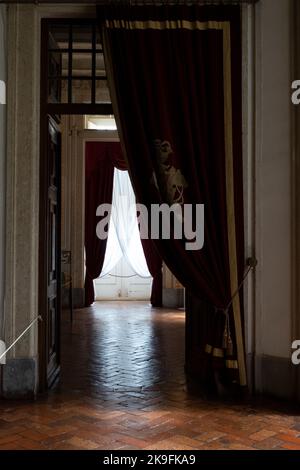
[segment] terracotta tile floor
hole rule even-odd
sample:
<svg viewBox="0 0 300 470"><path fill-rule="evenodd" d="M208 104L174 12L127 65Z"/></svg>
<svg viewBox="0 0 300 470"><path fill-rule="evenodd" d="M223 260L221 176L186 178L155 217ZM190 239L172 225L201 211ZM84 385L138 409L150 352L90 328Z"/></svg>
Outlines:
<svg viewBox="0 0 300 470"><path fill-rule="evenodd" d="M0 402L0 449L230 449L300 449L300 415L283 404L275 403L233 405L221 402L207 401L186 392L183 368L184 360L184 315L183 311L156 310L141 302L106 302L89 309L76 311L72 328L65 312L62 330L62 380L57 388L34 402Z"/></svg>

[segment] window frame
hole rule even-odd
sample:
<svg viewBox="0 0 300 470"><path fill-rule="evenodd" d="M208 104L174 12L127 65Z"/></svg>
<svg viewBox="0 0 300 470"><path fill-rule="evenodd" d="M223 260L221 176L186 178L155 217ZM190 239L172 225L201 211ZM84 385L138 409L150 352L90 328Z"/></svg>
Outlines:
<svg viewBox="0 0 300 470"><path fill-rule="evenodd" d="M103 115L113 115L112 103L96 103L96 83L100 80L107 80L107 75L103 76L97 75L96 68L96 58L98 53L103 53L103 48L98 46L96 39L98 24L96 19L90 18L43 18L41 21L41 102L46 114L56 115L67 114L85 114L90 115L94 114ZM69 54L68 69L67 75L51 76L50 80L66 80L68 84L68 99L66 103L60 103L48 102L48 95L49 79L48 68L50 53L56 52ZM72 54L77 51L80 53L91 53L92 57L92 66L91 75L87 76L73 76ZM62 25L69 26L69 39L67 48L59 49L49 47L48 41L50 28L56 25ZM73 48L72 33L73 26L91 26L92 30L92 45L91 49L85 49ZM91 80L91 103L72 103L72 80Z"/></svg>

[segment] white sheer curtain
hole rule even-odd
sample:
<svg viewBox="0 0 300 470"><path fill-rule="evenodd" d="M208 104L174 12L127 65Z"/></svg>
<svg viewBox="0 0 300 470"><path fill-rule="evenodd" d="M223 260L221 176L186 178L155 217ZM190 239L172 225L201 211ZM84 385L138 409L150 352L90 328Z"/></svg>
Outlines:
<svg viewBox="0 0 300 470"><path fill-rule="evenodd" d="M103 277L111 272L120 260L124 256L135 274L141 277L148 278L152 278L148 269L140 237L135 205L136 204L135 195L131 183L128 172L115 169L114 174L112 208L107 244L103 268L100 277Z"/></svg>

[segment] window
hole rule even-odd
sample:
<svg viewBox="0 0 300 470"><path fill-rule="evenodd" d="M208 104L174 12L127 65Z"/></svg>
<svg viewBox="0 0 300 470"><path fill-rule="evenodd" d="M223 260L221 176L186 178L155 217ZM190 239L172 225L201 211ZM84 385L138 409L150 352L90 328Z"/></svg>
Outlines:
<svg viewBox="0 0 300 470"><path fill-rule="evenodd" d="M114 116L112 115L86 115L85 118L85 129L94 130L103 130L112 131L117 130L116 122Z"/></svg>
<svg viewBox="0 0 300 470"><path fill-rule="evenodd" d="M96 22L85 20L86 21L72 20L64 20L64 22L56 22L53 20L47 23L47 103L52 104L110 104L111 102L107 81L102 46Z"/></svg>

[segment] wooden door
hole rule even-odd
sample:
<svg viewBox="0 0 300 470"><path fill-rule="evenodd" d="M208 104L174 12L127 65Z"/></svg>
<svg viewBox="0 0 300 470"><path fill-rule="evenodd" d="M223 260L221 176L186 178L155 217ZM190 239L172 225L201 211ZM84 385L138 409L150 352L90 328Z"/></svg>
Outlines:
<svg viewBox="0 0 300 470"><path fill-rule="evenodd" d="M59 373L60 363L60 324L61 302L60 293L61 289L60 272L60 204L60 195L61 143L61 134L57 122L48 115L47 122L47 137L45 140L42 170L44 178L44 187L41 192L41 207L40 222L42 229L40 233L42 237L40 247L40 281L40 307L43 320L41 328L41 334L42 338L41 345L42 350L40 356L41 364L40 385L42 390L51 387Z"/></svg>

